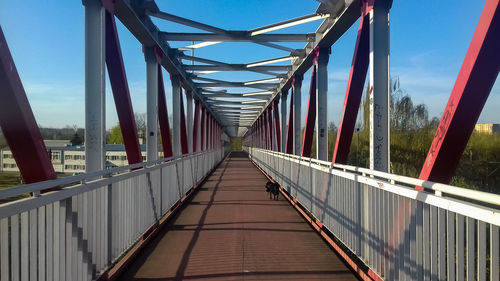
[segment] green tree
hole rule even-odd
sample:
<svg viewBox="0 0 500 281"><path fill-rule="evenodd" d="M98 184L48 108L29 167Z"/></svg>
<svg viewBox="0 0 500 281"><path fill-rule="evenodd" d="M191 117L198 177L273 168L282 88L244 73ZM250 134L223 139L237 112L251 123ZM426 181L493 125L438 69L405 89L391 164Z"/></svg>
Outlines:
<svg viewBox="0 0 500 281"><path fill-rule="evenodd" d="M108 144L123 144L123 137L121 131L120 125L118 124L112 128L111 129L108 136L107 141Z"/></svg>

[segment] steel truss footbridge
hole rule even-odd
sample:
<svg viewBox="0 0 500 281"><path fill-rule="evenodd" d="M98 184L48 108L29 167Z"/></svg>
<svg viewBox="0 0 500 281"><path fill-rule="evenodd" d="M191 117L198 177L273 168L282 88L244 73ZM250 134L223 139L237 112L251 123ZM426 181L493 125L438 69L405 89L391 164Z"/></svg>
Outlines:
<svg viewBox="0 0 500 281"><path fill-rule="evenodd" d="M57 179L3 31L0 26L0 126L26 184L0 191L0 255L0 280L206 280L282 279L445 280L499 280L500 222L500 195L448 185L500 70L500 0L487 0L475 30L458 76L418 179L392 174L390 170L390 31L391 0L320 0L315 13L248 30L228 30L165 12L152 0L83 0L85 17L85 103L85 174ZM330 47L359 20L359 24L343 107L332 159L328 159L327 106ZM146 70L147 127L146 132L147 161L143 161L117 28L117 19L142 44ZM105 165L105 76L109 77L129 165L108 169ZM346 165L361 99L368 73L370 109L370 167L365 168ZM245 42L283 54L260 61L236 62L196 56L198 49L228 42ZM311 69L305 125L302 132L302 80ZM268 179L280 184L280 201L269 200L263 189ZM174 32L159 29L155 23L162 20L179 24L198 32ZM319 26L309 33L286 33L286 28L315 21ZM237 81L209 78L231 72L260 78ZM242 136L244 152L230 152L229 141ZM166 101L164 71L170 74L172 101ZM304 48L291 48L287 42L303 42ZM172 120L167 111L167 103L172 104ZM316 158L310 158L313 144L316 148ZM27 193L28 198L8 200Z"/></svg>

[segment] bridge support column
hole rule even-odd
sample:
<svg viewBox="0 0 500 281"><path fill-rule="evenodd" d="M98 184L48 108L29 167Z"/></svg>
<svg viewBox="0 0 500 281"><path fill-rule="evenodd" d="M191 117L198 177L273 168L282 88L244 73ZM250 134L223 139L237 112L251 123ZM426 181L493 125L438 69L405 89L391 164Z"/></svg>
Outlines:
<svg viewBox="0 0 500 281"><path fill-rule="evenodd" d="M192 92L187 90L186 94L186 98L187 118L187 132L188 148L188 152L191 153L193 152L193 99Z"/></svg>
<svg viewBox="0 0 500 281"><path fill-rule="evenodd" d="M294 123L294 111L293 113L294 105L294 96L293 91L294 93L293 86L292 89L290 97L290 102L288 116L288 125L287 130L286 145L285 152L288 154L293 154L293 150L294 135L293 131Z"/></svg>
<svg viewBox="0 0 500 281"><path fill-rule="evenodd" d="M105 11L101 4L101 1L95 0L84 0L85 10L85 165L86 172L93 172L105 169L105 64Z"/></svg>
<svg viewBox="0 0 500 281"><path fill-rule="evenodd" d="M147 125L146 123L147 130L146 143L147 161L153 161L158 159L158 103L158 64L154 47L148 47L145 49L146 71L147 93Z"/></svg>
<svg viewBox="0 0 500 281"><path fill-rule="evenodd" d="M293 154L297 155L301 155L302 146L301 141L302 134L301 125L301 90L303 75L295 75L293 82L293 112L294 116L293 121Z"/></svg>
<svg viewBox="0 0 500 281"><path fill-rule="evenodd" d="M186 154L189 153L188 143L188 139L186 129L187 128L186 123L186 117L184 107L184 98L182 94L182 86L180 89L180 132L181 152L182 154Z"/></svg>
<svg viewBox="0 0 500 281"><path fill-rule="evenodd" d="M173 152L174 156L181 156L181 123L180 125L181 119L181 107L180 109L181 103L181 91L179 78L175 75L171 75L172 91L172 99L173 121Z"/></svg>
<svg viewBox="0 0 500 281"><path fill-rule="evenodd" d="M193 123L192 140L193 144L192 148L192 152L199 152L200 150L200 123L199 125L200 117L200 108L201 104L199 100L195 100L194 119Z"/></svg>
<svg viewBox="0 0 500 281"><path fill-rule="evenodd" d="M273 110L274 123L275 141L275 151L281 152L281 132L280 123L278 106L279 100L277 99L272 102Z"/></svg>
<svg viewBox="0 0 500 281"><path fill-rule="evenodd" d="M390 50L389 13L391 1L375 1L374 6L370 13L370 93L370 169L373 169L385 172L389 172L390 168L390 153L389 146L390 142L389 113L390 107L389 103L390 99L390 73L389 68Z"/></svg>
<svg viewBox="0 0 500 281"><path fill-rule="evenodd" d="M158 63L158 116L161 138L162 138L163 156L165 158L173 156L172 145L170 130L170 123L169 121L167 105L165 93L163 75L162 70L162 66Z"/></svg>
<svg viewBox="0 0 500 281"><path fill-rule="evenodd" d="M281 95L281 148L280 152L285 152L287 135L287 97L288 91L282 90Z"/></svg>
<svg viewBox="0 0 500 281"><path fill-rule="evenodd" d="M317 159L326 161L328 157L328 121L327 117L328 107L328 72L327 68L329 60L330 48L319 48L318 60L316 78L316 89L317 93L316 112L316 129Z"/></svg>
<svg viewBox="0 0 500 281"><path fill-rule="evenodd" d="M206 110L204 106L202 104L201 107L201 112L200 131L201 129L200 136L200 151L204 151L206 148L205 133L206 135Z"/></svg>
<svg viewBox="0 0 500 281"><path fill-rule="evenodd" d="M272 102L268 107L267 111L268 117L268 121L269 139L269 150L275 150L275 138L273 135L273 116L272 111L273 113L273 107Z"/></svg>

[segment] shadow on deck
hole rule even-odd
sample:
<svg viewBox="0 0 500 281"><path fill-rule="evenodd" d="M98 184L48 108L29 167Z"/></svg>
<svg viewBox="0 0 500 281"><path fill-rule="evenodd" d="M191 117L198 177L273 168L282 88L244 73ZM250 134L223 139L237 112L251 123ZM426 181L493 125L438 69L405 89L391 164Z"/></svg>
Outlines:
<svg viewBox="0 0 500 281"><path fill-rule="evenodd" d="M119 280L288 280L358 280L355 276L311 227L281 195L278 201L271 201L265 190L266 178L249 160L245 152L232 152L230 156L215 170L182 209L130 265Z"/></svg>

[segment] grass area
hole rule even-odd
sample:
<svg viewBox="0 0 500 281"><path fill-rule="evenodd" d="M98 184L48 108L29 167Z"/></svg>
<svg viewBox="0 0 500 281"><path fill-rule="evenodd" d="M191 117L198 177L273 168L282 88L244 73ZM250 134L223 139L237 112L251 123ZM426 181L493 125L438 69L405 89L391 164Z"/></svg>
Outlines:
<svg viewBox="0 0 500 281"><path fill-rule="evenodd" d="M19 172L0 172L0 189L3 189L21 185L21 177ZM6 198L0 199L0 204L2 204L11 201L27 197L30 195L26 193L13 198Z"/></svg>

